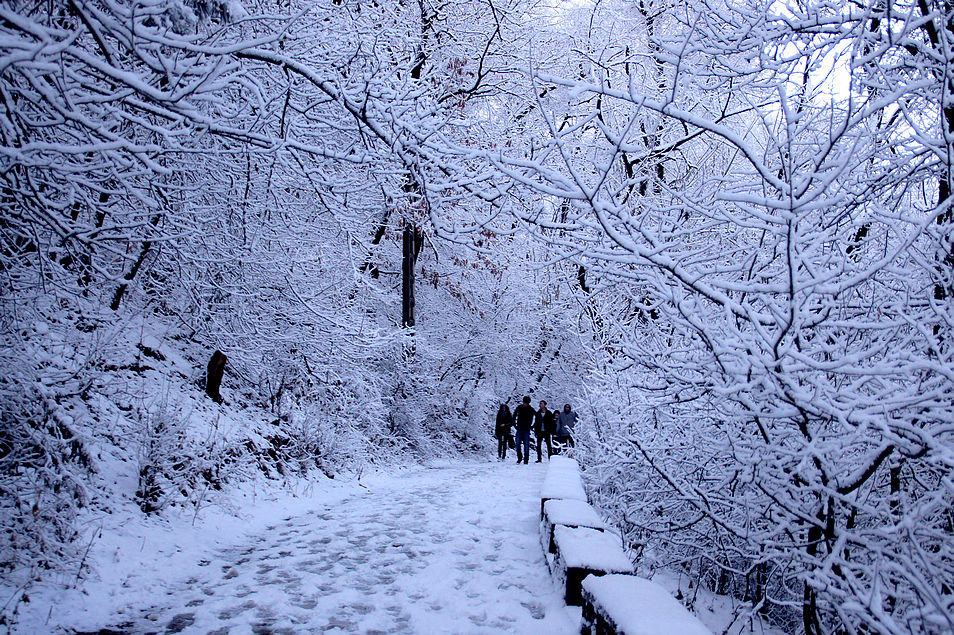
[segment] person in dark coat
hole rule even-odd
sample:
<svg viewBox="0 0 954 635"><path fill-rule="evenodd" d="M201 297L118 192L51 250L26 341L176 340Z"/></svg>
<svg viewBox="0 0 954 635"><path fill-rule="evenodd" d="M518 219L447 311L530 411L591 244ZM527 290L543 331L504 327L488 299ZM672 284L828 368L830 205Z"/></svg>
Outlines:
<svg viewBox="0 0 954 635"><path fill-rule="evenodd" d="M528 395L523 398L523 403L514 409L514 424L516 431L516 441L517 463L523 462L524 464L528 463L529 458L530 432L534 422L535 412L530 403L531 399Z"/></svg>
<svg viewBox="0 0 954 635"><path fill-rule="evenodd" d="M539 409L535 412L534 426L534 430L536 442L537 458L537 462L542 462L542 446L545 441L548 451L548 459L552 456L553 452L552 448L551 435L554 429L554 412L547 410L547 401L541 400Z"/></svg>
<svg viewBox="0 0 954 635"><path fill-rule="evenodd" d="M496 418L494 433L498 441L498 459L503 461L506 457L506 453L508 444L511 434L511 428L513 424L513 418L508 405L504 403L500 405Z"/></svg>
<svg viewBox="0 0 954 635"><path fill-rule="evenodd" d="M558 414L556 425L556 434L554 438L558 442L567 444L571 447L576 447L572 436L574 427L578 419L577 413L572 411L570 404L565 404L563 411Z"/></svg>

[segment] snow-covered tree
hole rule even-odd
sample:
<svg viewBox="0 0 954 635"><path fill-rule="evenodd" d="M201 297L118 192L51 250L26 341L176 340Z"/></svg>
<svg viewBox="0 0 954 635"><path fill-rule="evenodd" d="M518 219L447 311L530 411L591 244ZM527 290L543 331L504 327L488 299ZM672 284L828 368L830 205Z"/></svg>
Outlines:
<svg viewBox="0 0 954 635"><path fill-rule="evenodd" d="M549 116L550 137L535 159L501 153L490 159L525 187L570 201L565 219L522 214L541 239L585 267L613 308L604 309L599 323L610 343L594 353L607 371L592 378L591 393L604 395L603 425L591 427L608 496L619 503L634 544L649 545L661 562L680 564L722 591L732 590L794 629L796 618L808 633L865 629L881 632L948 630L952 624L950 522L951 319L948 284L950 182L949 5L858 5L688 2L662 6L628 4L612 11L617 24L626 23L599 55L581 55L581 73L536 72L535 80L551 94L564 89L580 104L568 117Z"/></svg>

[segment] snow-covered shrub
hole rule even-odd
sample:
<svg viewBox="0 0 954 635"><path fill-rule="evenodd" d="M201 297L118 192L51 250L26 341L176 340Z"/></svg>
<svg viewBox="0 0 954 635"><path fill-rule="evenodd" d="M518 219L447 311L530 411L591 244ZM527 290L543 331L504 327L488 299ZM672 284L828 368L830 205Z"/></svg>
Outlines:
<svg viewBox="0 0 954 635"><path fill-rule="evenodd" d="M376 458L376 444L386 433L386 413L382 400L380 380L372 370L362 365L341 364L336 368L328 362L324 377L311 376L309 380L310 390L303 391L280 431L288 439L282 453L286 461L294 461L302 474L316 467L329 476L342 472L359 472Z"/></svg>
<svg viewBox="0 0 954 635"><path fill-rule="evenodd" d="M219 484L214 474L216 457L208 457L202 450L202 445L191 442L188 428L190 420L170 404L166 395L158 403L138 414L139 444L137 453L138 475L138 485L134 498L144 513L155 513L174 503L195 501L204 481L206 485Z"/></svg>
<svg viewBox="0 0 954 635"><path fill-rule="evenodd" d="M62 558L73 555L73 541L77 534L73 524L77 512L87 501L84 472L87 468L81 446L69 424L46 399L35 399L11 389L5 379L0 379L0 499L0 524L3 534L0 544L0 569L7 571L24 566L43 569L57 566Z"/></svg>
<svg viewBox="0 0 954 635"><path fill-rule="evenodd" d="M297 413L283 428L288 437L288 444L284 452L286 460L294 461L300 473L305 474L315 468L332 477L338 473L359 471L369 463L371 455L370 441L367 429L345 417L329 417L326 412L318 410L313 407L306 411Z"/></svg>
<svg viewBox="0 0 954 635"><path fill-rule="evenodd" d="M29 578L39 569L57 568L64 558L75 556L73 540L78 536L73 522L79 510L90 501L86 484L94 464L86 449L83 431L59 403L79 385L75 377L59 378L48 368L19 356L11 341L16 335L8 331L2 337L0 346L0 449L0 570L8 573L24 567Z"/></svg>

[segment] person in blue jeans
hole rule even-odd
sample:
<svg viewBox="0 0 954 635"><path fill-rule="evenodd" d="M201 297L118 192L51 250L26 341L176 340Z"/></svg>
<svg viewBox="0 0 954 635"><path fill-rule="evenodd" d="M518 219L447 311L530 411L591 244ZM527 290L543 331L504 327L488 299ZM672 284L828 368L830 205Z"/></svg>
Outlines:
<svg viewBox="0 0 954 635"><path fill-rule="evenodd" d="M530 432L533 426L536 411L530 406L531 398L528 396L524 396L522 404L516 407L513 412L516 435L516 441L517 463L523 462L525 464L529 462Z"/></svg>

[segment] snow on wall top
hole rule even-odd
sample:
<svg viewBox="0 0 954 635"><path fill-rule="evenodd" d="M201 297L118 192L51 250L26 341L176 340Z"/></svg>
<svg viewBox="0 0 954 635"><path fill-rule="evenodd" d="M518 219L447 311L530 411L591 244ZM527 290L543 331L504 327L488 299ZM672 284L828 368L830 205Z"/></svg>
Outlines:
<svg viewBox="0 0 954 635"><path fill-rule="evenodd" d="M558 525L554 530L554 539L558 547L558 554L568 568L579 568L612 573L633 573L633 565L619 544L619 536L590 528L583 527L575 528Z"/></svg>
<svg viewBox="0 0 954 635"><path fill-rule="evenodd" d="M559 525L580 526L604 529L605 524L593 507L584 501L571 499L552 499L545 502L544 509L544 514L550 524Z"/></svg>
<svg viewBox="0 0 954 635"><path fill-rule="evenodd" d="M571 471L574 473L578 473L579 469L579 464L575 459L560 455L555 455L550 457L548 467L548 472L561 471Z"/></svg>
<svg viewBox="0 0 954 635"><path fill-rule="evenodd" d="M564 473L548 471L541 489L541 499L573 499L581 501L588 501L587 497L579 475L574 473Z"/></svg>
<svg viewBox="0 0 954 635"><path fill-rule="evenodd" d="M596 610L611 619L618 629L618 633L628 635L664 635L677 633L681 635L711 635L711 631L661 586L651 581L631 575L608 575L599 577L590 575L582 583L584 595L591 595L595 600Z"/></svg>

